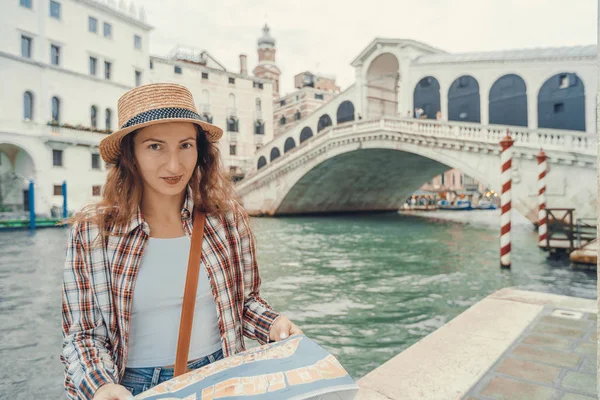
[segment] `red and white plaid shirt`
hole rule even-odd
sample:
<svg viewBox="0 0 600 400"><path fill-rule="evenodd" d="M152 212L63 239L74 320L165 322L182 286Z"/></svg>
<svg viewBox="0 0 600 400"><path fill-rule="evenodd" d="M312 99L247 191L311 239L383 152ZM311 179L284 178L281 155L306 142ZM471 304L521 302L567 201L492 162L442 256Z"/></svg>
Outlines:
<svg viewBox="0 0 600 400"><path fill-rule="evenodd" d="M73 226L68 242L62 294L63 338L63 350L60 358L65 368L65 392L68 399L91 399L98 388L106 383L118 383L123 376L126 365L134 284L150 231L139 210L126 228L113 227L107 241L95 240L99 232L98 227L87 222ZM217 310L223 352L226 357L245 350L243 335L262 344L269 342L269 329L278 315L260 295L260 278L255 253L255 236L251 230L248 217L236 202L234 211L221 215L207 213L202 250L202 259L205 264ZM181 213L185 234L191 237L193 200L188 191Z"/></svg>

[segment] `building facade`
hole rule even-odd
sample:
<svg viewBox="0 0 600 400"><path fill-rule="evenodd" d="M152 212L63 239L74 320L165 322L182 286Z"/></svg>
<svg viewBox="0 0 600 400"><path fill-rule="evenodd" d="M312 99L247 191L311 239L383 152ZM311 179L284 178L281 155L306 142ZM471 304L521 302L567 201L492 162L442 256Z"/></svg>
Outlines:
<svg viewBox="0 0 600 400"><path fill-rule="evenodd" d="M302 119L311 114L317 109L328 102L340 93L340 88L336 84L334 78L319 76L307 71L294 76L294 80L296 91L273 101L273 112L274 132L275 136L279 135L292 128L302 121Z"/></svg>
<svg viewBox="0 0 600 400"><path fill-rule="evenodd" d="M29 208L27 184L30 179L34 181L36 211L43 214L55 207L60 207L63 201L61 187L63 181L67 181L69 210L76 209L99 198L106 174L106 167L99 157L98 144L107 133L117 129L117 99L127 90L146 81L148 66L148 35L152 27L146 23L144 9L117 7L114 1L105 3L88 0L18 0L1 2L0 7L0 24L3 28L0 38L0 152L0 188L3 211L24 212Z"/></svg>
<svg viewBox="0 0 600 400"><path fill-rule="evenodd" d="M452 192L456 194L479 195L487 191L486 187L472 178L466 175L457 169L451 169L439 175L432 178L432 180L424 184L420 189L422 191L442 193Z"/></svg>
<svg viewBox="0 0 600 400"><path fill-rule="evenodd" d="M185 86L191 91L201 116L207 121L223 128L224 136L219 142L223 162L235 180L242 178L251 167L254 153L264 143L273 139L272 81L251 76L247 72L247 55L240 55L240 72L236 73L228 71L206 51L187 48L178 47L167 57L150 56L149 81L177 83Z"/></svg>
<svg viewBox="0 0 600 400"><path fill-rule="evenodd" d="M62 184L66 181L68 210L73 211L100 199L108 168L100 158L98 147L101 140L109 133L117 129L117 101L124 92L138 85L155 82L171 82L183 84L190 89L202 117L225 130L225 135L219 143L224 164L236 180L244 176L256 148L273 138L273 85L271 80L248 76L246 56L240 55L240 73L230 72L207 52L178 46L165 57L149 57L149 32L153 29L146 21L144 9L131 4L128 9L112 0L12 0L0 2L0 85L2 92L0 99L0 211L12 211L22 214L30 209L28 188L30 180L34 182L36 214L46 215L63 205Z"/></svg>

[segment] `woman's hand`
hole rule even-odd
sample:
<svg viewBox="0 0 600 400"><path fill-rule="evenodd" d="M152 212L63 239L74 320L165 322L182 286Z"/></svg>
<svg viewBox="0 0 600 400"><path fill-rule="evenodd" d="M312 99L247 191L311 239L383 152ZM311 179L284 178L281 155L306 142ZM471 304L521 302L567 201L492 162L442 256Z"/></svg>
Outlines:
<svg viewBox="0 0 600 400"><path fill-rule="evenodd" d="M293 323L286 316L280 315L275 321L271 327L270 331L269 336L270 341L278 341L283 340L294 334L302 334L303 332Z"/></svg>
<svg viewBox="0 0 600 400"><path fill-rule="evenodd" d="M112 383L108 383L100 387L96 392L92 400L133 400L134 398L131 392L121 385Z"/></svg>

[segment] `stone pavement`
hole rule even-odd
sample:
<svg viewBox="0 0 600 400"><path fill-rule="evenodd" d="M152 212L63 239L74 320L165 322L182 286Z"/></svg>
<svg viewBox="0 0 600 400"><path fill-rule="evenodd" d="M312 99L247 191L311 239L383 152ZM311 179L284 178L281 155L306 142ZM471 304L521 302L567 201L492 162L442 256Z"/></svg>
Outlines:
<svg viewBox="0 0 600 400"><path fill-rule="evenodd" d="M504 288L488 296L432 333L358 380L360 390L355 400L470 400L515 399L534 400L538 399L573 400L596 399L596 316L598 312L598 301L594 300L508 288Z"/></svg>
<svg viewBox="0 0 600 400"><path fill-rule="evenodd" d="M540 314L479 381L471 389L463 399L472 400L510 399L537 400L575 400L598 399L596 377L597 373L596 356L597 333L596 326L596 314L566 310L546 305Z"/></svg>

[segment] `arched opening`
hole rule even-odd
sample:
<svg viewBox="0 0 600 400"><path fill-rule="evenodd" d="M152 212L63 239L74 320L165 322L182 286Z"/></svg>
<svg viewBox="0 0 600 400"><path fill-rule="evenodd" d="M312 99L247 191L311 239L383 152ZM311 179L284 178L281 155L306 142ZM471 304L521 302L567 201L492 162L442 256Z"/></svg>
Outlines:
<svg viewBox="0 0 600 400"><path fill-rule="evenodd" d="M290 137L286 139L284 146L284 153L286 153L290 150L296 147L296 146L295 142L293 138Z"/></svg>
<svg viewBox="0 0 600 400"><path fill-rule="evenodd" d="M395 115L397 111L398 88L399 74L399 63L396 57L390 53L385 53L376 57L371 63L367 71L365 84L366 88L367 114L369 118L373 119L382 117L386 115Z"/></svg>
<svg viewBox="0 0 600 400"><path fill-rule="evenodd" d="M585 131L585 91L583 81L574 73L561 73L553 76L546 80L539 92L538 97L538 128L544 128Z"/></svg>
<svg viewBox="0 0 600 400"><path fill-rule="evenodd" d="M480 99L479 86L476 79L469 75L465 75L456 79L452 84L448 92L448 119L451 121L471 122L480 123Z"/></svg>
<svg viewBox="0 0 600 400"><path fill-rule="evenodd" d="M107 108L105 111L105 127L106 131L110 133L112 130L112 113L111 109Z"/></svg>
<svg viewBox="0 0 600 400"><path fill-rule="evenodd" d="M97 119L98 110L96 106L91 106L90 111L90 119L91 127L95 129L97 128Z"/></svg>
<svg viewBox="0 0 600 400"><path fill-rule="evenodd" d="M30 91L25 91L23 99L24 103L23 116L24 120L28 121L33 120L33 108L34 106L33 102L34 98L33 97L33 93Z"/></svg>
<svg viewBox="0 0 600 400"><path fill-rule="evenodd" d="M437 112L441 111L440 92L440 86L438 80L430 75L421 79L415 87L413 95L413 102L414 108L410 113L416 117L415 110L418 109L422 109L423 111L421 118L436 119Z"/></svg>
<svg viewBox="0 0 600 400"><path fill-rule="evenodd" d="M310 127L306 127L302 129L300 136L300 143L302 143L314 135L313 134L312 130Z"/></svg>
<svg viewBox="0 0 600 400"><path fill-rule="evenodd" d="M263 167L267 164L267 161L265 157L263 156L261 156L258 161L257 165L257 169L261 169Z"/></svg>
<svg viewBox="0 0 600 400"><path fill-rule="evenodd" d="M229 117L226 121L227 129L228 132L239 132L239 123L238 119L233 117Z"/></svg>
<svg viewBox="0 0 600 400"><path fill-rule="evenodd" d="M52 121L56 123L60 123L60 101L58 97L54 96L55 97L52 97L51 105L51 109Z"/></svg>
<svg viewBox="0 0 600 400"><path fill-rule="evenodd" d="M496 80L490 90L489 99L489 124L496 124L516 126L528 126L527 100L526 83L521 77L515 74L507 74Z"/></svg>
<svg viewBox="0 0 600 400"><path fill-rule="evenodd" d="M28 179L35 179L35 167L33 159L25 150L18 146L6 143L0 143L0 212L25 212L29 211L29 204Z"/></svg>
<svg viewBox="0 0 600 400"><path fill-rule="evenodd" d="M264 135L265 133L265 122L261 120L256 120L254 124L254 134L260 135Z"/></svg>
<svg viewBox="0 0 600 400"><path fill-rule="evenodd" d="M337 110L337 122L338 124L351 121L355 120L354 115L354 107L352 102L350 101L343 101L339 106Z"/></svg>
<svg viewBox="0 0 600 400"><path fill-rule="evenodd" d="M272 161L276 159L281 155L279 150L277 147L273 147L270 153L270 161Z"/></svg>
<svg viewBox="0 0 600 400"><path fill-rule="evenodd" d="M329 115L327 114L323 114L319 119L318 123L317 132L320 132L328 127L332 125L332 121Z"/></svg>

